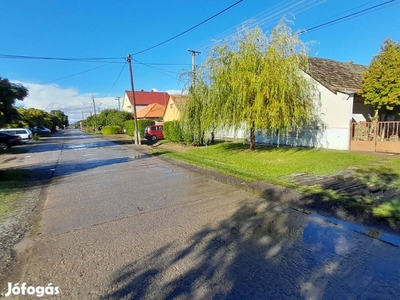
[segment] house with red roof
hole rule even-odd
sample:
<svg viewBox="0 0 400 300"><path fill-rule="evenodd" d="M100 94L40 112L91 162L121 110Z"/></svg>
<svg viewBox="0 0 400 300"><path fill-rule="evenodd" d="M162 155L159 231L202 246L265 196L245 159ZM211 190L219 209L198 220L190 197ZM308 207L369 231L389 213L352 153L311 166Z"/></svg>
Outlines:
<svg viewBox="0 0 400 300"><path fill-rule="evenodd" d="M147 106L139 111L137 114L137 118L140 119L160 120L162 120L164 115L165 110L165 106L157 103L152 103Z"/></svg>
<svg viewBox="0 0 400 300"><path fill-rule="evenodd" d="M136 109L136 113L139 113L143 109L147 107L148 105L156 103L165 107L167 106L170 96L167 92L160 92L152 90L153 91L146 91L143 90L134 92L135 97ZM132 91L125 91L122 108L125 111L133 113L133 95Z"/></svg>

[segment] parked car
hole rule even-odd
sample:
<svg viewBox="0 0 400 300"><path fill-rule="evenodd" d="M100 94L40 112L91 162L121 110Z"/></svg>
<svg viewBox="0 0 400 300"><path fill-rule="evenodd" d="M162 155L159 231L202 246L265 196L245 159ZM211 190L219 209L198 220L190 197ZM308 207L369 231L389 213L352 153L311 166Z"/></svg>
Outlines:
<svg viewBox="0 0 400 300"><path fill-rule="evenodd" d="M0 132L4 132L12 135L16 135L20 136L23 142L25 142L30 141L33 137L33 135L29 128L10 128L8 129L1 129Z"/></svg>
<svg viewBox="0 0 400 300"><path fill-rule="evenodd" d="M51 130L50 129L43 126L36 126L32 128L32 132L37 133L51 133Z"/></svg>
<svg viewBox="0 0 400 300"><path fill-rule="evenodd" d="M11 135L7 133L3 132L0 132L0 148L1 150L5 150L9 149L13 146L22 144L22 140L20 136L16 135Z"/></svg>
<svg viewBox="0 0 400 300"><path fill-rule="evenodd" d="M164 139L163 130L163 126L159 125L154 125L152 126L147 126L145 129L144 137L148 140L150 141L150 140L154 142L158 140Z"/></svg>

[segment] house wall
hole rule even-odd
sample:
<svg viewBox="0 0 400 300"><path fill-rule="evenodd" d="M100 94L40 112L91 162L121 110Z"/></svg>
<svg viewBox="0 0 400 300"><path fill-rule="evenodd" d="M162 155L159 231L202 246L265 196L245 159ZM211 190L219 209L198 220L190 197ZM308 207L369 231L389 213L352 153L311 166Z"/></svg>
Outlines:
<svg viewBox="0 0 400 300"><path fill-rule="evenodd" d="M122 110L130 113L134 112L132 110L132 106L130 102L126 93L124 95L122 109ZM147 106L148 105L136 105L136 113L137 113L141 110Z"/></svg>
<svg viewBox="0 0 400 300"><path fill-rule="evenodd" d="M316 108L316 113L320 121L318 126L307 128L298 133L293 133L289 136L266 136L259 130L256 135L256 142L260 143L312 147L332 149L343 150L348 150L350 142L350 124L353 107L354 95L339 92L335 93L319 83L315 82L318 90L318 95L315 100Z"/></svg>
<svg viewBox="0 0 400 300"><path fill-rule="evenodd" d="M126 93L125 92L123 99L122 106L122 110L127 112L131 112L131 104Z"/></svg>
<svg viewBox="0 0 400 300"><path fill-rule="evenodd" d="M163 117L164 122L168 121L179 120L180 116L180 113L174 100L170 96L164 115L164 119Z"/></svg>

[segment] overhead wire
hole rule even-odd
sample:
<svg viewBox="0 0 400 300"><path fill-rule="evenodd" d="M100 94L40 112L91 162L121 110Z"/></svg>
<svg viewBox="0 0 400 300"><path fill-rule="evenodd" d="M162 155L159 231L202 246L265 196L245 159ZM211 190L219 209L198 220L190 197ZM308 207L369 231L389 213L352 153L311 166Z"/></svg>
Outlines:
<svg viewBox="0 0 400 300"><path fill-rule="evenodd" d="M365 13L377 10L379 8L383 8L383 6L392 3L397 0L391 0L384 2L374 6L370 7L367 8L347 15L324 23L304 30L299 33L299 34L308 33L328 26L356 17L356 16L365 14ZM397 4L399 3L394 3Z"/></svg>
<svg viewBox="0 0 400 300"><path fill-rule="evenodd" d="M273 23L277 23L283 14L295 13L302 8L301 12L308 10L327 1L328 0L313 0L310 2L306 2L307 0L298 1L296 0L286 0L279 3L250 18L248 21L247 28L253 28L259 26L264 28ZM218 35L219 39L216 38L210 43L205 46L200 47L201 51L205 52L213 46L223 40L233 36L237 33L239 27L244 25L242 23L234 26L227 30L223 33ZM316 4L311 6L309 5L316 1L320 1ZM265 23L265 21L269 21L269 23Z"/></svg>
<svg viewBox="0 0 400 300"><path fill-rule="evenodd" d="M176 74L178 75L179 73L166 70L164 70L160 68L154 67L146 63L141 62L135 59L132 60L139 64L143 65L150 68L154 69L160 73L171 78L176 79L177 79L177 78L165 73L166 72L167 72L171 73Z"/></svg>
<svg viewBox="0 0 400 300"><path fill-rule="evenodd" d="M93 68L77 73L63 77L56 79L48 81L41 83L42 84L47 84L53 82L54 82L65 79L80 75L100 68L105 66L108 64L103 64L103 65Z"/></svg>
<svg viewBox="0 0 400 300"><path fill-rule="evenodd" d="M108 96L111 91L112 91L119 79L126 65L126 61L122 68L115 81L114 82L114 83L110 89L107 93L101 100L102 100Z"/></svg>
<svg viewBox="0 0 400 300"><path fill-rule="evenodd" d="M70 58L52 57L34 56L18 55L0 54L0 58L7 59L23 59L42 60L61 61L65 61L86 62L92 62L97 63L101 62L110 63L123 63L124 57L122 58ZM113 62L108 60L122 60Z"/></svg>
<svg viewBox="0 0 400 300"><path fill-rule="evenodd" d="M175 39L180 36L194 29L211 20L218 16L237 5L243 1L244 0L240 0L219 12L210 17L203 21L178 34L166 40L155 45L142 50L134 53L131 55L137 55L146 52L162 45L170 41Z"/></svg>

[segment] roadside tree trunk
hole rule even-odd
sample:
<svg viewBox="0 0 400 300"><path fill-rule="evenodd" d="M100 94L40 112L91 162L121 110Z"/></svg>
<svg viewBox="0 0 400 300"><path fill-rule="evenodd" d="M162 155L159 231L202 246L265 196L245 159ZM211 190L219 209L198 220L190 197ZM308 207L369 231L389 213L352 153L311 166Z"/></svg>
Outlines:
<svg viewBox="0 0 400 300"><path fill-rule="evenodd" d="M255 149L255 124L253 120L250 130L250 150L254 151Z"/></svg>

